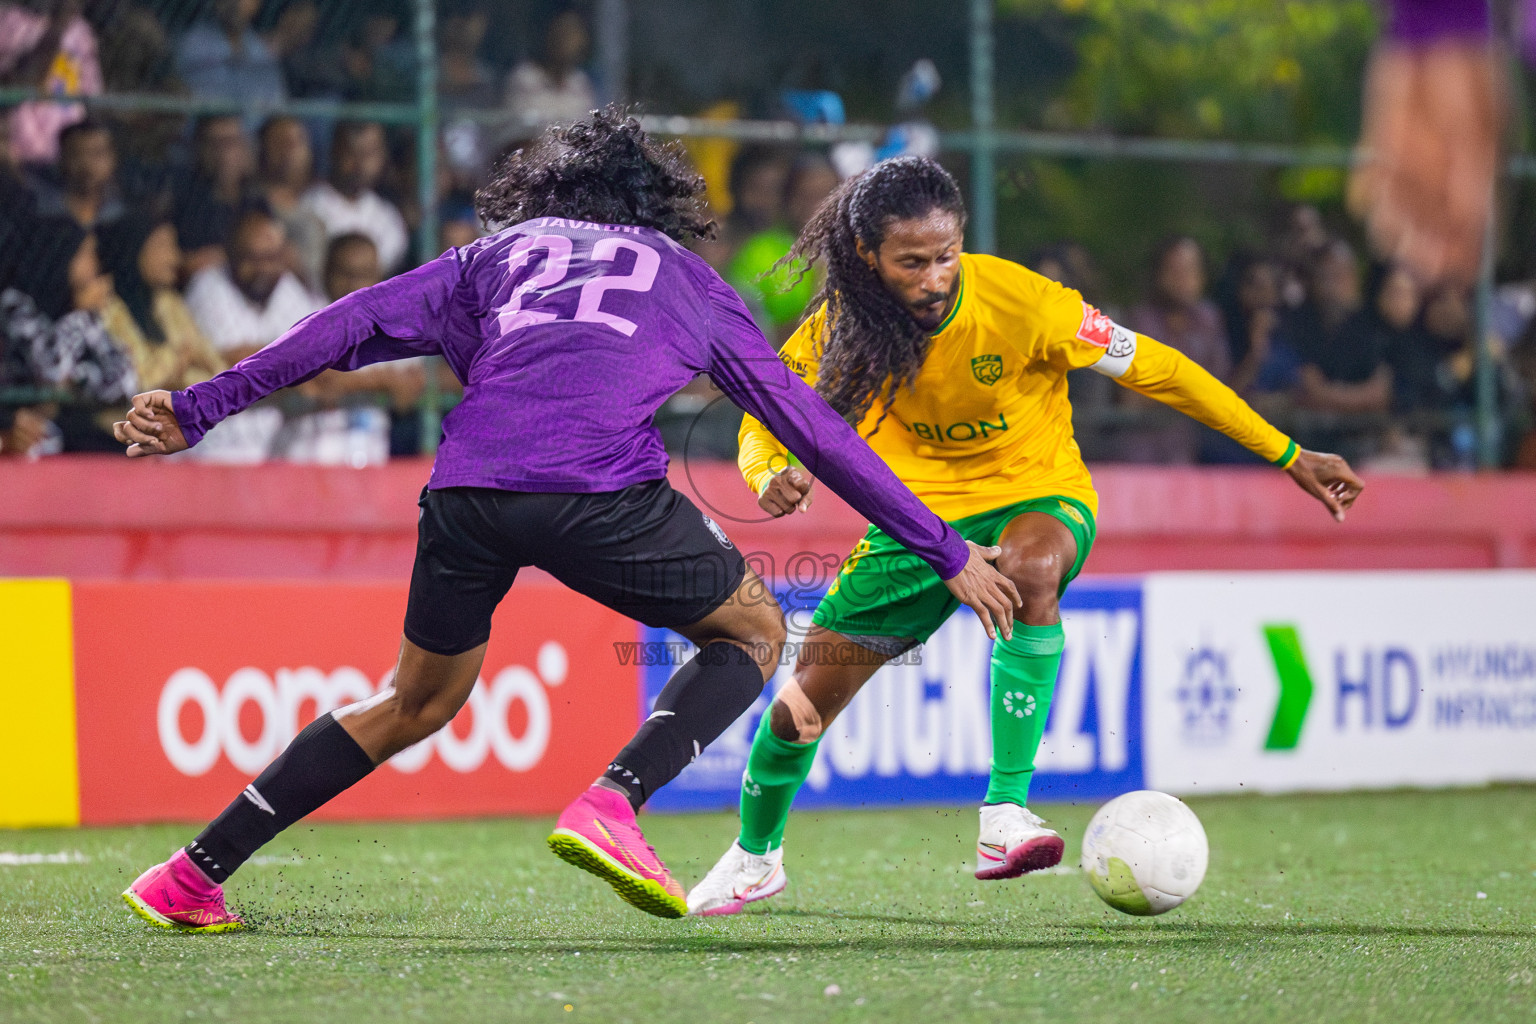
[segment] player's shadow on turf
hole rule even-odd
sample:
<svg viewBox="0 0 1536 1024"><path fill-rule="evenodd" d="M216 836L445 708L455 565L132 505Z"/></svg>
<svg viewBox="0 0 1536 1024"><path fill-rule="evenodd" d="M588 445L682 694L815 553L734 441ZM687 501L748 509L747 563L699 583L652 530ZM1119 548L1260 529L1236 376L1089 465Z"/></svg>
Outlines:
<svg viewBox="0 0 1536 1024"><path fill-rule="evenodd" d="M551 943L544 951L591 951L642 950L653 953L709 951L713 952L768 953L797 949L810 951L865 950L884 952L971 952L1082 949L1113 947L1146 949L1149 944L1192 949L1230 946L1235 940L1291 938L1305 940L1320 938L1434 938L1498 940L1531 938L1531 931L1453 927L1316 925L1203 925L1194 923L1128 921L1109 924L1058 924L1042 928L1039 932L1011 938L974 938L948 929L966 926L947 921L935 934L910 936L873 935L811 940L800 938L735 937L715 932L651 941ZM911 926L924 924L923 919L871 916L871 920ZM819 916L831 920L857 920L857 915L807 914L797 916ZM774 915L752 915L753 919L786 916L782 911Z"/></svg>
<svg viewBox="0 0 1536 1024"><path fill-rule="evenodd" d="M1150 928L1158 932L1184 934L1194 937L1218 936L1217 942L1243 935L1269 937L1299 936L1303 937L1320 936L1351 938L1408 938L1415 937L1438 938L1531 938L1536 931L1522 930L1402 925L1357 925L1341 923L1245 924L1206 924L1198 922L1167 921L1149 925L1133 921L1116 921L1111 924L1097 926L1102 929Z"/></svg>
<svg viewBox="0 0 1536 1024"><path fill-rule="evenodd" d="M496 953L516 949L549 952L640 950L651 952L690 952L707 949L747 953L788 949L993 950L1058 949L1075 946L1164 945L1194 948L1252 938L1278 939L1353 938L1530 939L1532 930L1400 924L1353 924L1341 922L1211 923L1179 919L1112 918L1044 921L1009 938L972 936L971 930L984 926L984 920L767 906L736 918L715 918L673 923L674 935L658 934L652 939L611 939L599 933L558 938L522 933L516 916L507 919L505 938L497 942L494 923L474 945L459 945L462 935L412 931L406 926L408 915L337 912L322 906L275 912L269 916L256 909L245 914L254 934L310 939L444 943L442 953ZM901 935L878 934L846 935L833 939L758 936L735 929L775 921L864 923L925 930L928 934Z"/></svg>

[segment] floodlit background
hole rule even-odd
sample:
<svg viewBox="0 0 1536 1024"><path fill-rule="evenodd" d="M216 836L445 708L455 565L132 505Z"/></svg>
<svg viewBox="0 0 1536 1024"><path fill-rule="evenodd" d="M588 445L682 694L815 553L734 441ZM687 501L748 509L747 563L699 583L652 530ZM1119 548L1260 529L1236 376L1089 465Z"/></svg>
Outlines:
<svg viewBox="0 0 1536 1024"><path fill-rule="evenodd" d="M1392 32L1384 8L1365 0L383 0L24 0L0 9L0 751L0 1020L293 1019L301 1013L504 1019L907 1019L939 1012L1057 1020L1199 1020L1532 1019L1536 865L1536 294L1536 157L1529 153L1526 2L1494 2L1491 33L1452 36L1508 80L1487 251L1461 275L1431 280L1383 257L1347 204L1368 64ZM1069 844L1060 873L997 886L974 884L965 861L990 755L986 638L973 618L957 615L915 656L883 670L828 733L790 828L790 888L769 914L715 922L643 922L541 850L542 829L635 728L682 655L676 637L639 627L527 571L499 611L482 681L458 720L271 845L231 886L231 901L260 927L228 941L164 944L111 903L124 884L216 812L313 717L388 685L416 540L416 499L459 382L435 359L325 375L265 402L184 457L128 462L109 434L127 395L205 380L339 296L409 269L483 233L472 199L500 154L605 102L626 103L655 135L678 140L705 178L720 232L697 251L737 289L776 345L797 327L815 280L784 290L764 276L838 181L899 152L932 154L960 179L970 211L967 248L1019 261L1198 361L1305 446L1345 454L1369 484L1344 525L1227 439L1091 374L1071 377L1076 434L1102 497L1097 544L1062 606L1068 642L1033 793ZM865 523L825 489L809 514L765 521L734 466L740 413L700 378L656 417L673 459L670 479L720 523L776 590L795 640ZM1081 826L1102 800L1141 787L1187 797L1212 836L1212 872L1195 900L1149 926L1114 917L1074 875ZM731 839L739 779L764 698L656 800L646 831L686 883L698 880Z"/></svg>
<svg viewBox="0 0 1536 1024"><path fill-rule="evenodd" d="M699 250L751 300L771 338L788 336L812 285L782 295L758 280L837 179L895 152L933 152L963 180L971 207L970 248L1010 257L1072 285L1129 325L1167 338L1245 394L1304 443L1339 450L1364 467L1403 471L1530 465L1532 346L1523 339L1532 310L1530 162L1516 155L1503 174L1493 253L1477 287L1421 285L1376 261L1344 207L1347 156L1359 133L1363 70L1381 18L1369 1L1165 3L1142 0L1007 0L991 3L590 2L146 2L8 4L0 63L10 132L3 172L5 211L46 218L26 231L26 281L48 317L90 307L133 359L139 389L187 383L267 341L315 306L475 236L472 194L496 158L549 123L612 100L631 104L657 133L679 136L708 180L721 236ZM419 366L326 379L281 397L212 459L365 465L433 448L437 415L453 401L454 381ZM1127 395L1083 381L1074 393L1080 443L1093 460L1175 464L1247 462L1242 452ZM2 383L7 409L26 408L0 450L44 454L110 448L93 410L126 388L117 364L91 383L13 369ZM289 277L255 310L227 280L232 242L248 256L256 240L233 238L237 215L255 205L279 218ZM173 224L181 258L150 290L174 306L176 359L144 348L159 332L131 258L144 245L144 217ZM669 405L661 425L676 449L692 429L694 454L733 455L733 411L708 405L702 384ZM82 230L96 234L97 261L117 284L71 292L62 279ZM50 22L74 10L51 62L37 52ZM86 103L34 103L33 88ZM1510 134L1517 154L1526 139L1519 115Z"/></svg>

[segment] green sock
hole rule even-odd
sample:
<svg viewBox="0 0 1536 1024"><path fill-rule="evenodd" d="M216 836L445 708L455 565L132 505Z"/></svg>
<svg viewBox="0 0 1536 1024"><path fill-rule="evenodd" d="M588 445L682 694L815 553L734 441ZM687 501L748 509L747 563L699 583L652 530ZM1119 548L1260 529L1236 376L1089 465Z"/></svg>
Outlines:
<svg viewBox="0 0 1536 1024"><path fill-rule="evenodd" d="M775 736L770 729L770 712L762 716L750 751L747 769L743 777L740 804L740 845L749 852L762 855L781 845L791 805L796 793L810 772L819 739L808 744L792 743Z"/></svg>
<svg viewBox="0 0 1536 1024"><path fill-rule="evenodd" d="M990 777L985 802L1026 804L1034 767L1034 760L1043 735L1064 645L1064 633L1061 625L1035 626L1014 623L1012 640L997 639L991 658L991 723L993 747Z"/></svg>

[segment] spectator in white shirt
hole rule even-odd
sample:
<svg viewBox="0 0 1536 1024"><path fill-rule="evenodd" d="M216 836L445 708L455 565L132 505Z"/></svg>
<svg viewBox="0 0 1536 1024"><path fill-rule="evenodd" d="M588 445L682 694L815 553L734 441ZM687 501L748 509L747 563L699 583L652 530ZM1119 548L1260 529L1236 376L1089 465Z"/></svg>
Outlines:
<svg viewBox="0 0 1536 1024"><path fill-rule="evenodd" d="M194 275L187 289L187 303L203 332L228 360L236 361L264 347L300 320L324 306L286 267L286 240L281 224L264 209L249 209L237 221L229 243L227 265L208 267Z"/></svg>
<svg viewBox="0 0 1536 1024"><path fill-rule="evenodd" d="M308 291L286 267L286 241L281 224L263 209L251 209L240 215L229 241L227 265L210 266L196 273L188 285L186 301L198 326L227 361L233 363L269 344L303 318L323 307L324 303ZM259 462L267 458L284 420L279 408L260 406L229 418L216 426L192 452L204 460L245 463Z"/></svg>
<svg viewBox="0 0 1536 1024"><path fill-rule="evenodd" d="M373 241L386 274L396 271L407 251L409 238L406 224L398 209L374 190L385 169L388 155L382 126L374 122L341 122L336 125L332 142L329 181L316 184L304 194L302 205L315 214L324 225L329 239L348 233L362 233Z"/></svg>
<svg viewBox="0 0 1536 1024"><path fill-rule="evenodd" d="M567 10L552 18L546 33L540 58L536 61L525 61L514 67L507 79L505 103L519 119L518 136L534 135L543 124L577 121L598 105L596 91L592 81L580 65L587 59L591 35L578 12Z"/></svg>
<svg viewBox="0 0 1536 1024"><path fill-rule="evenodd" d="M295 462L361 468L384 463L389 456L391 417L382 400L387 397L392 407L410 411L423 388L424 374L420 359L382 363L352 371L326 370L296 390L318 407L313 412L289 417L275 447L283 457ZM323 280L331 302L383 280L375 244L365 234L349 233L334 238L326 253Z"/></svg>
<svg viewBox="0 0 1536 1024"><path fill-rule="evenodd" d="M327 230L317 216L302 205L303 195L313 183L314 158L309 134L302 120L289 115L275 115L263 123L258 136L257 188L266 205L283 225L288 240L289 266L310 289L319 289L327 242Z"/></svg>

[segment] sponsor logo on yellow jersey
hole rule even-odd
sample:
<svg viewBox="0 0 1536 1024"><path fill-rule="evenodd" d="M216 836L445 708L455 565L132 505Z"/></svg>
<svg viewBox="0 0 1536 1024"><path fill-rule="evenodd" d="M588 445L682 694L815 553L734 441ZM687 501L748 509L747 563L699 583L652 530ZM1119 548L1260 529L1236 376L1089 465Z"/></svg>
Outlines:
<svg viewBox="0 0 1536 1024"><path fill-rule="evenodd" d="M904 428L922 440L936 442L963 442L988 439L993 432L1009 431L1009 424L1000 410L995 421L981 419L973 422L963 421L949 424L915 421L910 424L893 416Z"/></svg>

